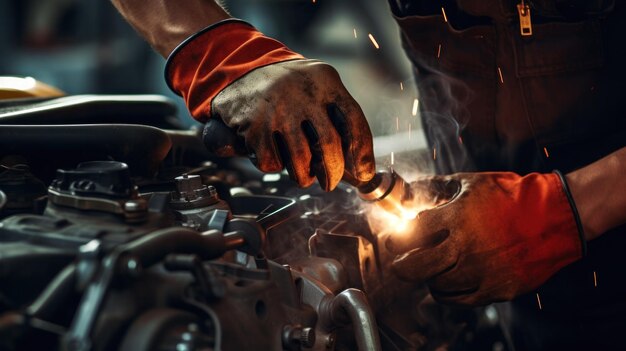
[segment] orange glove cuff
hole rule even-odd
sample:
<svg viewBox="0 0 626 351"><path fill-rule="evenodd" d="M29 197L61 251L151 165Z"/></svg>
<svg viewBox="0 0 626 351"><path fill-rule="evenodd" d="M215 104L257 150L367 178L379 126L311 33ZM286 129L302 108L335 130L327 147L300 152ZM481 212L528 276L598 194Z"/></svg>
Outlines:
<svg viewBox="0 0 626 351"><path fill-rule="evenodd" d="M532 252L516 252L517 255L525 255L528 261L522 268L524 272L519 272L519 276L525 276L528 281L522 286L533 286L543 283L557 271L584 256L586 244L580 233L577 216L567 194L567 190L558 173L541 174L537 173L532 173L522 177L516 175L499 177L498 183L513 200L515 205L511 207L501 203L493 212L494 220L509 218L500 223L499 228L505 229L508 225L512 226L519 237ZM524 211L517 217L511 217L506 211ZM508 240L504 238L499 238L500 243ZM507 235L507 231L503 230L500 235Z"/></svg>
<svg viewBox="0 0 626 351"><path fill-rule="evenodd" d="M228 19L214 24L193 35L180 44L169 56L165 70L165 76L168 86L176 93L183 97L192 116L200 122L205 122L211 115L211 104L214 97L230 84L250 71L263 66L284 61L304 58L303 56L290 50L281 42L265 36L251 25L243 21L234 19Z"/></svg>

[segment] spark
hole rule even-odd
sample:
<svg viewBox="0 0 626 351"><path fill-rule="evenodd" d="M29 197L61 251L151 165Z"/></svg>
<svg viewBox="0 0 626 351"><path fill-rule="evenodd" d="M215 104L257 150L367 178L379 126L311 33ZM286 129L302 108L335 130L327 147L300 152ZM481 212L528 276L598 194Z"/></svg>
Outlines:
<svg viewBox="0 0 626 351"><path fill-rule="evenodd" d="M394 165L394 152L391 152L391 165Z"/></svg>
<svg viewBox="0 0 626 351"><path fill-rule="evenodd" d="M437 58L440 58L441 50L441 44L438 45Z"/></svg>
<svg viewBox="0 0 626 351"><path fill-rule="evenodd" d="M458 139L460 144L463 144L463 140L461 136L459 136Z"/></svg>
<svg viewBox="0 0 626 351"><path fill-rule="evenodd" d="M355 40L357 37L357 35L356 28L353 28L353 32Z"/></svg>
<svg viewBox="0 0 626 351"><path fill-rule="evenodd" d="M543 150L546 157L547 158L549 158L549 153L546 147L544 147Z"/></svg>
<svg viewBox="0 0 626 351"><path fill-rule="evenodd" d="M380 48L379 45L374 37L370 32L368 35L375 48L378 49Z"/></svg>
<svg viewBox="0 0 626 351"><path fill-rule="evenodd" d="M441 7L441 9L444 19L445 22L449 22L448 21L444 7Z"/></svg>
<svg viewBox="0 0 626 351"><path fill-rule="evenodd" d="M417 98L415 100L414 98L412 109L412 115L415 116L417 115L419 102Z"/></svg>
<svg viewBox="0 0 626 351"><path fill-rule="evenodd" d="M500 67L497 68L500 80L500 81L503 85L504 82L503 81L503 75Z"/></svg>
<svg viewBox="0 0 626 351"><path fill-rule="evenodd" d="M400 82L400 90L404 90L403 86L403 82Z"/></svg>
<svg viewBox="0 0 626 351"><path fill-rule="evenodd" d="M597 287L597 276L596 271L593 271L594 285L594 287Z"/></svg>
<svg viewBox="0 0 626 351"><path fill-rule="evenodd" d="M437 153L436 152L436 148L433 148L433 160L436 160Z"/></svg>
<svg viewBox="0 0 626 351"><path fill-rule="evenodd" d="M542 310L542 306L540 297L538 293L536 293L536 297L538 304L539 310Z"/></svg>

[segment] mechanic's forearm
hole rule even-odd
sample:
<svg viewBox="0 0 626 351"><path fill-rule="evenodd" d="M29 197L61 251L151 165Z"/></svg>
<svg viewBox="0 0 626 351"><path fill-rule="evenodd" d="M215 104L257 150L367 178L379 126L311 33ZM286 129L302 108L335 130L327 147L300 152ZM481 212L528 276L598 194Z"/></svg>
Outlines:
<svg viewBox="0 0 626 351"><path fill-rule="evenodd" d="M591 240L609 230L626 222L626 147L625 147L581 169L567 174L567 179L579 213L587 241Z"/></svg>
<svg viewBox="0 0 626 351"><path fill-rule="evenodd" d="M187 0L183 1L171 0L111 0L113 4L133 27L150 43L153 48L163 56L167 57L175 47L188 37L211 24L230 17L226 11L214 0Z"/></svg>

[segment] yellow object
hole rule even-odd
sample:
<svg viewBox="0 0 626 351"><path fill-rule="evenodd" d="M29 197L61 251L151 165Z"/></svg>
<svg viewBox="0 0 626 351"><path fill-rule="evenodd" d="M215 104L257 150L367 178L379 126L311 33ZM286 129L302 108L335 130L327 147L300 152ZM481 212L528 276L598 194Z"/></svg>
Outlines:
<svg viewBox="0 0 626 351"><path fill-rule="evenodd" d="M31 77L22 77L0 76L0 100L39 97L57 97L66 95L63 91L38 81Z"/></svg>

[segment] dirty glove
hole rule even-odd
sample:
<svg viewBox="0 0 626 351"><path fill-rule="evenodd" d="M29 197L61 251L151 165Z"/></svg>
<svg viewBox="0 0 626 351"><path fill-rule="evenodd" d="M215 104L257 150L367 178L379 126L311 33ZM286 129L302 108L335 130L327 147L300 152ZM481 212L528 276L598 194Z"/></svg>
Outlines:
<svg viewBox="0 0 626 351"><path fill-rule="evenodd" d="M285 168L300 186L310 186L316 175L322 188L332 190L343 177L366 181L374 175L374 163L371 134L363 112L342 84L338 74L331 66L318 61L305 59L276 40L266 37L245 22L230 19L215 24L186 40L170 56L166 70L166 77L172 89L183 96L192 115L201 122L207 122L204 133L205 143L209 149L220 156L249 155L260 170L266 172L277 172ZM224 123L229 128L231 135L225 135Z"/></svg>
<svg viewBox="0 0 626 351"><path fill-rule="evenodd" d="M560 269L578 259L584 254L585 246L579 219L565 180L558 172L550 174L532 174L522 177L513 173L463 173L446 176L437 176L428 179L431 194L441 191L449 200L443 204L421 212L413 222L411 236L390 237L387 247L397 254L392 266L393 270L400 278L411 281L427 283L434 298L441 302L465 305L482 305L497 301L509 300L519 295L536 289Z"/></svg>

